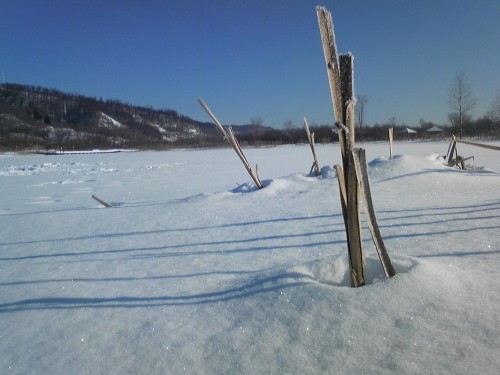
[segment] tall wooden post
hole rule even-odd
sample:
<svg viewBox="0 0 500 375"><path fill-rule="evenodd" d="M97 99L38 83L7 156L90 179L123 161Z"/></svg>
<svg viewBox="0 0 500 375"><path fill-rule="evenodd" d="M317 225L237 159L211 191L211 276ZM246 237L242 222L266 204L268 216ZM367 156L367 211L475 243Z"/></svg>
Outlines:
<svg viewBox="0 0 500 375"><path fill-rule="evenodd" d="M390 151L390 155L389 159L392 160L393 154L393 134L394 128L390 128L388 129L389 141Z"/></svg>
<svg viewBox="0 0 500 375"><path fill-rule="evenodd" d="M343 211L347 237L349 260L351 272L351 284L355 287L364 285L364 274L358 198L359 189L352 151L355 146L355 120L354 116L355 102L353 80L353 56L349 54L338 56L337 53L331 13L323 7L316 8L327 72L335 117L338 130L343 162L343 168L335 166L339 179L339 183L344 182L344 189L340 188Z"/></svg>
<svg viewBox="0 0 500 375"><path fill-rule="evenodd" d="M377 225L370 191L364 149L355 149L355 124L354 117L356 100L354 95L353 74L353 56L348 54L337 56L336 46L331 13L323 7L316 8L327 71L339 138L343 166L334 165L337 172L343 215L346 229L351 279L351 285L355 287L364 285L364 271L359 210L359 197L362 192L368 225L386 276L391 278L396 272L391 263Z"/></svg>

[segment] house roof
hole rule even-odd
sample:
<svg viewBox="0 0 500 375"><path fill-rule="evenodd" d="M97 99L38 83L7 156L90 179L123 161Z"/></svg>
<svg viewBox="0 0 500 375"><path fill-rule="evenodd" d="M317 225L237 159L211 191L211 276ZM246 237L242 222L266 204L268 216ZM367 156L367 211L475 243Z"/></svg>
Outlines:
<svg viewBox="0 0 500 375"><path fill-rule="evenodd" d="M403 128L403 129L399 131L399 133L410 134L415 134L418 132L409 128Z"/></svg>

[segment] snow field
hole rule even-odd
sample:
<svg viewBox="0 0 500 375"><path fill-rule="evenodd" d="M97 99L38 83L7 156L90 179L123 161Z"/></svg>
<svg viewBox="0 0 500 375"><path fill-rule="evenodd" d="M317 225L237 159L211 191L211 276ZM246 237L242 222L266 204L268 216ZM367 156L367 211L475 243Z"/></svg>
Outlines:
<svg viewBox="0 0 500 375"><path fill-rule="evenodd" d="M318 146L318 160L324 166L322 178L307 177L313 160L308 145L244 150L252 166L257 162L265 188L257 191L236 155L229 149L131 153L100 155L0 156L0 368L2 373L25 374L240 373L294 374L417 373L496 374L499 365L500 290L497 278L500 264L500 196L497 152L459 144L459 153L475 157L475 172L446 168L440 158L449 147L446 142L424 143L395 143L395 158L389 161L387 144L366 144L373 199L382 235L398 275L386 281L366 226L363 230L367 286L356 289L349 288L347 253L336 175L330 165L341 161L337 145ZM104 208L91 198L92 193L112 204L114 208Z"/></svg>

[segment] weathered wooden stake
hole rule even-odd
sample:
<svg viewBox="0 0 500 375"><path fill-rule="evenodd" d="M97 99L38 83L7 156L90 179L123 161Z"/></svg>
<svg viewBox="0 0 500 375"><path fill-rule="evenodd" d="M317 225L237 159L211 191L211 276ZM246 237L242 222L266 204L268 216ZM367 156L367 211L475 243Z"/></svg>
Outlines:
<svg viewBox="0 0 500 375"><path fill-rule="evenodd" d="M104 206L110 208L108 207L113 207L110 204L100 199L94 195L92 195L92 198Z"/></svg>
<svg viewBox="0 0 500 375"><path fill-rule="evenodd" d="M350 53L339 55L341 87L342 105L342 112L343 114L342 121L346 126L348 130L347 138L348 146L353 150L355 146L355 106L356 102L354 88L354 56Z"/></svg>
<svg viewBox="0 0 500 375"><path fill-rule="evenodd" d="M347 54L338 56L331 13L323 7L316 8L327 72L333 106L338 132L343 164L342 168L336 164L335 168L341 185L340 191L347 238L348 251L351 274L351 285L355 287L364 285L363 259L358 201L358 183L351 151L355 147L354 122L354 113L355 103L353 79L353 55Z"/></svg>
<svg viewBox="0 0 500 375"><path fill-rule="evenodd" d="M337 52L332 15L325 7L318 6L316 9L325 60L327 67L327 72L331 95L336 121L340 123L345 123L342 114L342 104L340 74L340 66Z"/></svg>
<svg viewBox="0 0 500 375"><path fill-rule="evenodd" d="M311 171L314 169L316 177L320 175L320 169L317 158L315 147L314 133L310 133L309 127L308 125L307 120L304 116L304 127L307 137L313 156L313 167Z"/></svg>
<svg viewBox="0 0 500 375"><path fill-rule="evenodd" d="M351 269L351 282L354 287L362 286L365 284L364 275L364 263L362 249L361 226L360 222L359 201L359 188L357 176L352 152L349 149L349 167L347 170L346 182L347 186L347 228L348 246Z"/></svg>
<svg viewBox="0 0 500 375"><path fill-rule="evenodd" d="M344 217L344 221L347 222L347 216L346 218L347 210L347 199L346 184L345 180L344 171L342 167L340 165L336 164L334 167L336 171L339 187L341 203L341 205Z"/></svg>
<svg viewBox="0 0 500 375"><path fill-rule="evenodd" d="M359 203L359 196L362 195L369 228L386 276L391 277L395 275L395 271L390 261L377 224L369 185L365 154L364 150L355 148L355 126L354 117L355 101L353 78L353 56L349 54L337 56L336 46L331 13L323 7L316 8L327 71L339 138L339 143L342 156L342 166L335 165L338 178L342 210L346 229L351 279L351 285L355 287L365 285ZM391 155L392 159L392 128L390 133Z"/></svg>
<svg viewBox="0 0 500 375"><path fill-rule="evenodd" d="M355 164L356 172L360 187L360 191L363 199L365 209L364 210L369 228L381 263L385 273L386 277L390 277L395 276L396 272L392 264L387 251L378 226L372 199L367 170L366 155L365 150L360 148L353 150L354 164Z"/></svg>
<svg viewBox="0 0 500 375"><path fill-rule="evenodd" d="M258 176L257 171L253 171L243 152L239 143L234 135L231 127L225 129L218 120L205 102L201 98L197 100L203 108L212 119L215 124L217 129L222 136L224 140L228 142L233 148L244 165L245 168L259 189L263 189L263 184Z"/></svg>
<svg viewBox="0 0 500 375"><path fill-rule="evenodd" d="M390 154L390 160L392 160L393 156L393 134L394 128L389 128L388 130L389 136Z"/></svg>
<svg viewBox="0 0 500 375"><path fill-rule="evenodd" d="M447 157L448 159L447 161L448 165L451 165L454 157L456 158L457 151L456 150L456 141L455 136L452 136L452 140L450 144Z"/></svg>

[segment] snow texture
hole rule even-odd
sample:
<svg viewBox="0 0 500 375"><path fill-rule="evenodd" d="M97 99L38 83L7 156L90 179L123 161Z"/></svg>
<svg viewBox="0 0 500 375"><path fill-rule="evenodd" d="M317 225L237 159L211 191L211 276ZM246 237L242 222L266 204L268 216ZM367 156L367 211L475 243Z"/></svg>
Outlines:
<svg viewBox="0 0 500 375"><path fill-rule="evenodd" d="M395 158L388 160L388 144L366 144L372 193L381 232L398 275L386 281L364 221L363 231L367 286L350 289L346 244L337 180L332 166L341 160L337 145L318 145L317 150L323 173L319 178L306 176L313 161L308 145L244 150L249 160L258 166L265 188L257 190L231 149L75 155L0 155L0 373L5 374L376 374L497 374L500 367L500 292L498 274L500 267L500 154L495 151L459 144L460 155L475 156L475 170L465 171L444 166L442 157L449 146L444 142L427 143L411 142L394 144ZM107 209L91 198L92 194L113 205Z"/></svg>

